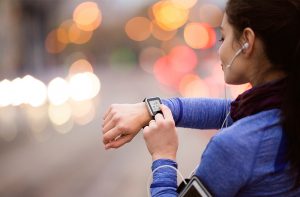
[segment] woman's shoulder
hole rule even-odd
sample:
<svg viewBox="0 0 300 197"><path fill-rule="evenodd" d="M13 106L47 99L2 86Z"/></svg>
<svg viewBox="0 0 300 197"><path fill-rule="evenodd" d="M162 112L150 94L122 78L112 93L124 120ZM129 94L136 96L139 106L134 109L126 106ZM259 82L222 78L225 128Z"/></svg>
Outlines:
<svg viewBox="0 0 300 197"><path fill-rule="evenodd" d="M278 109L273 109L271 110L263 111L253 115L248 116L237 121L233 123L230 127L222 129L218 134L218 135L222 136L226 136L230 137L231 136L235 138L238 137L257 137L262 134L267 133L271 130L273 134L275 129L279 131L277 132L281 132L281 111Z"/></svg>
<svg viewBox="0 0 300 197"><path fill-rule="evenodd" d="M223 147L231 152L237 150L240 152L244 152L248 154L250 152L256 151L261 142L268 138L279 139L277 140L273 140L279 143L282 135L282 129L280 121L280 110L274 109L272 110L264 111L244 118L237 121L229 127L221 130L212 138L212 141Z"/></svg>

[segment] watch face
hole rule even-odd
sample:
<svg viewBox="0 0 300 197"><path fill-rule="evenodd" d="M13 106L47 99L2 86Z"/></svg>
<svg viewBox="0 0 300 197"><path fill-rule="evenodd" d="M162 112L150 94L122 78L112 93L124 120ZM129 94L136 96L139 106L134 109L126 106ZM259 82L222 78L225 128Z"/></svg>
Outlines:
<svg viewBox="0 0 300 197"><path fill-rule="evenodd" d="M151 109L151 114L154 115L161 111L160 106L162 103L159 97L155 97L153 98L148 98L147 101L150 111Z"/></svg>
<svg viewBox="0 0 300 197"><path fill-rule="evenodd" d="M161 104L159 100L151 100L153 101L149 101L149 103L153 112L157 112L160 111L160 104Z"/></svg>

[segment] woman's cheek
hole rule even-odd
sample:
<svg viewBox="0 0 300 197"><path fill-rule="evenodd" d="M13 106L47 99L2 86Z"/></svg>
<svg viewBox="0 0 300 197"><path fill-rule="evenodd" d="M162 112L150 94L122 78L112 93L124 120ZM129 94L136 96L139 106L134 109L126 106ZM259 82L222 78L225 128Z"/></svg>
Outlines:
<svg viewBox="0 0 300 197"><path fill-rule="evenodd" d="M221 62L222 66L224 63L223 54L224 56L223 49L223 43L219 48L218 52L219 58Z"/></svg>
<svg viewBox="0 0 300 197"><path fill-rule="evenodd" d="M218 54L220 58L220 56L223 44L221 44L218 50Z"/></svg>

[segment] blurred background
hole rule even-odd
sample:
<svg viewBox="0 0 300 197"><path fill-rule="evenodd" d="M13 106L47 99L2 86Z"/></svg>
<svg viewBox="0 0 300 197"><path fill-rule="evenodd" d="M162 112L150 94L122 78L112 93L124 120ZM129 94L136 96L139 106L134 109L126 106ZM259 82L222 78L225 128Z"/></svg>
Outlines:
<svg viewBox="0 0 300 197"><path fill-rule="evenodd" d="M140 102L144 97L159 96L163 98L176 97L202 97L225 98L225 88L223 74L218 57L220 33L218 29L222 19L226 0L164 0L160 1L148 0L96 0L92 1L76 0L0 0L0 197L43 197L94 196L113 197L117 196L132 197L147 196L147 180L150 172L151 160L141 134L120 149L105 151L102 142L102 134L101 127L103 114L112 103L131 103ZM200 161L201 155L210 138L216 131L202 131L179 128L180 144L178 155L179 168L186 178ZM234 98L249 86L227 86L226 91L227 98Z"/></svg>

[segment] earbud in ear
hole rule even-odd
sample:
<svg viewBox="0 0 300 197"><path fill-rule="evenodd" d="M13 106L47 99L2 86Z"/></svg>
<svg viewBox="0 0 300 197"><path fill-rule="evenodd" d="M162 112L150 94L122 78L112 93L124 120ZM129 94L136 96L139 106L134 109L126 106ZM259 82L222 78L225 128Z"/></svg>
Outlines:
<svg viewBox="0 0 300 197"><path fill-rule="evenodd" d="M243 45L235 54L228 65L226 65L226 69L227 68L231 67L232 64L235 59L241 52L249 47L249 43L245 42L247 43L244 43Z"/></svg>
<svg viewBox="0 0 300 197"><path fill-rule="evenodd" d="M242 49L247 49L249 46L249 42L248 44L247 42L243 44Z"/></svg>

